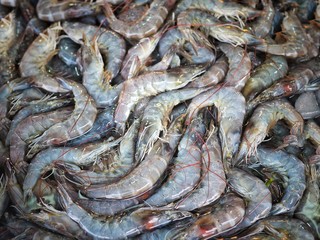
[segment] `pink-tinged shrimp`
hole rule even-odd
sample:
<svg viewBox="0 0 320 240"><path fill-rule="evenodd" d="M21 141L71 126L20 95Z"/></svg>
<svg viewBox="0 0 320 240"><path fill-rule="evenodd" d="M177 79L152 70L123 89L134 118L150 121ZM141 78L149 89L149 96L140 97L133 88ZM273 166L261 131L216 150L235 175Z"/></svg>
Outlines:
<svg viewBox="0 0 320 240"><path fill-rule="evenodd" d="M232 193L228 193L222 197L217 205L213 206L213 208L209 214L200 217L186 229L186 231L180 234L178 238L174 239L189 239L187 240L196 239L208 239L212 237L217 236L229 230L233 229L236 225L240 223L243 218L245 214L245 206L244 202L241 198L236 195Z"/></svg>
<svg viewBox="0 0 320 240"><path fill-rule="evenodd" d="M130 23L125 22L117 19L112 10L109 4L105 4L104 7L106 16L108 20L109 25L111 29L128 39L141 39L156 33L163 23L174 4L175 4L176 0L154 0L151 4L149 9L145 13L144 15L140 17L137 21Z"/></svg>
<svg viewBox="0 0 320 240"><path fill-rule="evenodd" d="M123 38L115 32L94 26L78 22L71 22L65 21L62 25L63 29L71 39L75 42L79 44L83 44L83 36L85 35L89 41L96 39L100 52L104 60L105 69L106 75L108 75L107 81L109 81L115 77L118 73L120 69L123 59L126 53L126 44Z"/></svg>
<svg viewBox="0 0 320 240"><path fill-rule="evenodd" d="M122 77L126 80L126 79L134 77L138 75L140 70L143 68L146 62L158 44L159 41L163 34L166 30L168 26L169 25L165 25L162 29L152 36L141 39L138 43L128 50L127 54L125 58L122 63L121 74Z"/></svg>
<svg viewBox="0 0 320 240"><path fill-rule="evenodd" d="M53 24L37 37L32 43L24 54L19 65L21 76L25 77L30 76L45 74L46 72L46 65L57 52L56 51L57 40L60 33L62 29L59 23Z"/></svg>
<svg viewBox="0 0 320 240"><path fill-rule="evenodd" d="M17 5L17 0L0 0L0 4L6 6L12 7L16 7L18 4Z"/></svg>
<svg viewBox="0 0 320 240"><path fill-rule="evenodd" d="M290 96L300 91L305 87L306 87L308 83L317 78L317 75L311 69L301 66L302 67L297 67L289 71L287 76L280 79L268 88L261 92L258 96L247 103L247 110L249 114L258 104L271 100L278 99Z"/></svg>
<svg viewBox="0 0 320 240"><path fill-rule="evenodd" d="M170 69L166 71L161 71L149 72L134 78L128 80L123 83L123 89L120 94L117 107L115 112L114 119L120 132L123 132L125 128L125 124L128 118L131 111L138 101L144 97L153 96L162 92L178 89L183 87L195 79L195 77L199 75L204 72L204 66L200 65L195 66L190 66Z"/></svg>
<svg viewBox="0 0 320 240"><path fill-rule="evenodd" d="M239 148L239 152L237 157L238 161L242 160L243 158L247 158L255 154L258 146L265 138L272 127L280 120L285 120L289 125L291 129L290 134L295 136L299 136L303 133L304 121L301 116L289 102L284 99L279 99L281 100L277 100L266 102L257 107L253 113L243 133L242 140Z"/></svg>
<svg viewBox="0 0 320 240"><path fill-rule="evenodd" d="M213 130L210 131L208 138L205 144L202 145L202 172L200 181L196 189L193 190L182 199L175 204L175 209L192 211L192 210L201 208L210 204L217 200L224 192L227 184L224 169L222 162L222 158L221 147L218 136L217 132L217 128L213 127Z"/></svg>
<svg viewBox="0 0 320 240"><path fill-rule="evenodd" d="M250 77L251 69L251 60L246 50L240 47L235 47L229 44L223 43L219 44L221 51L225 54L228 59L229 65L229 70L224 80L227 86L231 86L235 88L236 90L241 91L244 86L245 86L246 82Z"/></svg>
<svg viewBox="0 0 320 240"><path fill-rule="evenodd" d="M260 16L252 23L251 27L253 31L254 35L255 35L258 37L262 38L266 37L271 30L272 25L275 12L273 5L272 0L262 0L263 10Z"/></svg>
<svg viewBox="0 0 320 240"><path fill-rule="evenodd" d="M32 196L32 191L39 178L49 169L52 168L52 164L56 161L63 161L67 163L71 163L81 165L86 165L95 161L95 157L115 146L119 143L121 139L117 139L116 141L110 142L105 141L87 144L76 147L49 148L37 154L32 160L29 166L28 171L23 184L24 196L26 200L28 196Z"/></svg>
<svg viewBox="0 0 320 240"><path fill-rule="evenodd" d="M237 151L240 140L245 113L245 100L243 96L237 91L231 87L226 87L218 86L195 97L191 102L189 106L187 111L188 115L187 121L190 121L193 117L201 108L214 105L218 110L219 134L222 147L224 167L228 167L230 159L234 156Z"/></svg>
<svg viewBox="0 0 320 240"><path fill-rule="evenodd" d="M251 226L254 223L260 219L267 217L270 212L272 205L272 198L271 193L263 181L256 177L240 169L236 168L231 168L227 175L229 184L232 190L241 196L246 200L246 212L243 219L240 224L230 231L223 234L225 236L231 236L235 233L240 231L247 227Z"/></svg>
<svg viewBox="0 0 320 240"><path fill-rule="evenodd" d="M90 130L96 118L97 112L96 104L92 98L87 92L85 88L80 84L71 80L67 81L61 79L61 83L64 84L65 88L73 92L75 102L75 106L73 111L70 117L66 120L62 122L56 124L51 127L47 130L40 136L30 141L30 149L29 154L34 153L45 147L52 145L58 145L62 143L66 142L80 136L84 134Z"/></svg>
<svg viewBox="0 0 320 240"><path fill-rule="evenodd" d="M198 87L198 88L216 85L224 79L228 71L228 64L227 57L224 55L217 59L217 60L205 73L194 81L189 84L188 87Z"/></svg>
<svg viewBox="0 0 320 240"><path fill-rule="evenodd" d="M203 110L190 124L184 134L179 144L178 149L177 157L173 159L172 163L173 165L170 176L152 196L148 198L145 202L148 206L155 206L157 207L166 205L180 199L192 191L198 183L200 179L202 162L201 161L201 147L203 143L201 140L204 136L207 125L208 124Z"/></svg>
<svg viewBox="0 0 320 240"><path fill-rule="evenodd" d="M108 185L100 185L92 186L81 191L87 196L93 198L122 199L126 199L140 196L145 198L149 196L145 194L151 191L155 187L156 183L160 181L170 162L181 137L183 129L183 124L185 116L181 116L173 122L163 139L159 139L154 145L150 152L146 156L144 160L126 176L115 183Z"/></svg>
<svg viewBox="0 0 320 240"><path fill-rule="evenodd" d="M242 29L237 26L230 24L221 22L215 17L208 13L204 11L198 10L190 10L180 13L177 19L177 24L179 29L190 42L194 45L203 44L203 36L200 36L199 33L192 31L190 27L198 28L202 31L222 42L229 43L236 46L243 45L254 45L263 43L265 41L262 39L257 37L250 33L250 31L246 29Z"/></svg>
<svg viewBox="0 0 320 240"><path fill-rule="evenodd" d="M13 11L0 20L0 49L1 59L5 58L5 55L9 54L7 52L11 47L15 41L17 36L16 35L16 25L17 23L15 11Z"/></svg>
<svg viewBox="0 0 320 240"><path fill-rule="evenodd" d="M144 156L151 148L156 140L160 137L160 133L166 131L170 112L171 112L175 105L192 98L196 96L207 89L187 88L189 89L184 89L172 91L165 92L158 95L149 101L148 105L145 107L141 122L141 126L139 132L139 138L138 138L136 154L138 160L142 160Z"/></svg>
<svg viewBox="0 0 320 240"><path fill-rule="evenodd" d="M293 11L285 13L285 17L282 24L282 31L285 35L286 43L281 43L275 44L266 42L262 44L255 46L255 49L261 51L269 53L276 55L280 55L289 58L297 59L300 61L305 61L318 55L318 50L315 45L310 35L307 34L300 21L296 15Z"/></svg>
<svg viewBox="0 0 320 240"><path fill-rule="evenodd" d="M102 0L98 0L94 2L84 2L77 0L69 0L65 1L53 0L39 0L36 8L39 19L46 21L54 22L58 21L72 18L76 18L84 16L91 15L98 12L100 6L102 6L107 1Z"/></svg>
<svg viewBox="0 0 320 240"><path fill-rule="evenodd" d="M109 219L105 221L96 218L79 206L74 203L64 188L60 185L58 185L58 192L59 190L62 205L69 217L79 224L81 228L87 232L92 237L96 239L124 239L135 236L144 232L152 230L185 219L192 217L191 213L184 211L178 211L162 209L146 208L140 208L123 216Z"/></svg>
<svg viewBox="0 0 320 240"><path fill-rule="evenodd" d="M243 94L247 101L249 101L253 99L260 93L268 87L269 87L276 81L286 75L288 70L288 66L286 58L282 56L268 55L267 59L252 72L250 77L247 81L242 91L242 95Z"/></svg>

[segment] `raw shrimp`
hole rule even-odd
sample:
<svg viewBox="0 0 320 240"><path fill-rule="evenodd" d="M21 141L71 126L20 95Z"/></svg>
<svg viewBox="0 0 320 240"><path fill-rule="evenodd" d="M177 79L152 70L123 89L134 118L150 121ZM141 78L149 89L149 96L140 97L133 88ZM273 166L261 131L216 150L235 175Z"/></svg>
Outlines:
<svg viewBox="0 0 320 240"><path fill-rule="evenodd" d="M271 30L272 25L275 12L273 5L272 0L262 0L263 10L261 16L260 16L252 23L251 27L253 31L254 35L260 38L263 38L267 36Z"/></svg>
<svg viewBox="0 0 320 240"><path fill-rule="evenodd" d="M183 124L185 116L182 115L172 123L171 127L168 129L167 134L156 142L151 150L144 160L126 176L115 183L107 185L100 185L92 186L81 191L87 196L93 198L121 199L125 199L142 196L142 194L144 198L148 197L147 193L151 191L155 187L156 183L162 180L161 178L166 170L172 158L181 137L183 129Z"/></svg>
<svg viewBox="0 0 320 240"><path fill-rule="evenodd" d="M218 110L219 133L222 149L222 155L225 168L227 168L230 163L230 161L237 151L240 140L245 112L245 100L243 96L237 91L233 88L229 87L218 86L203 93L192 99L187 111L188 115L187 121L190 121L193 117L201 108L214 105Z"/></svg>
<svg viewBox="0 0 320 240"><path fill-rule="evenodd" d="M224 43L220 43L222 44L219 44L221 51L225 54L228 59L229 65L229 70L224 80L227 86L233 86L236 90L241 91L242 89L245 85L247 80L249 79L251 71L251 62L250 58L245 49L244 49L240 47L235 47L229 44Z"/></svg>
<svg viewBox="0 0 320 240"><path fill-rule="evenodd" d="M126 44L123 38L114 32L105 29L90 25L77 22L71 22L65 21L62 25L63 29L72 40L79 44L82 44L83 36L85 35L89 41L96 39L98 46L104 60L105 70L108 77L107 82L114 78L118 73L120 69L122 62L126 52Z"/></svg>
<svg viewBox="0 0 320 240"><path fill-rule="evenodd" d="M280 120L285 120L289 125L291 129L290 134L297 137L301 136L303 132L304 122L303 118L301 116L288 101L284 99L279 99L281 100L277 100L266 102L255 109L250 119L248 124L245 129L243 134L237 157L238 161L242 161L244 157L246 159L256 153L257 147L265 138L272 127Z"/></svg>
<svg viewBox="0 0 320 240"><path fill-rule="evenodd" d="M240 169L236 168L231 168L227 174L229 184L232 190L241 196L246 200L246 212L244 217L240 224L230 231L223 234L226 236L230 236L239 231L245 228L250 226L254 223L260 219L267 217L271 209L272 205L272 199L271 194L265 183L258 178Z"/></svg>
<svg viewBox="0 0 320 240"><path fill-rule="evenodd" d="M210 86L215 85L222 81L225 77L228 71L228 65L227 58L224 54L223 56L219 57L215 63L201 76L189 84L188 83L188 87L198 87L198 88Z"/></svg>
<svg viewBox="0 0 320 240"><path fill-rule="evenodd" d="M6 17L0 19L0 49L1 59L5 61L6 56L8 53L8 51L14 43L16 39L16 23L17 25L16 15L15 11L11 11Z"/></svg>
<svg viewBox="0 0 320 240"><path fill-rule="evenodd" d="M98 12L100 6L107 2L103 0L98 0L94 2L84 2L77 0L69 0L65 1L53 0L39 0L36 8L39 19L47 21L54 22L67 19L74 18L82 17L87 15L91 15Z"/></svg>
<svg viewBox="0 0 320 240"><path fill-rule="evenodd" d="M305 167L302 161L301 161L296 157L281 150L269 149L265 147L259 147L257 151L257 157L249 160L253 162L256 161L263 166L286 177L285 189L284 194L280 202L273 205L270 214L273 215L277 215L285 213L288 214L293 213L302 197L306 187Z"/></svg>
<svg viewBox="0 0 320 240"><path fill-rule="evenodd" d="M208 205L212 203L218 199L224 193L227 183L222 161L221 146L218 139L217 128L213 127L213 129L209 132L208 137L206 143L202 145L202 172L200 181L196 189L193 190L188 194L181 200L175 204L175 209L191 211Z"/></svg>
<svg viewBox="0 0 320 240"><path fill-rule="evenodd" d="M298 240L302 239L309 240L313 240L315 239L311 232L310 232L308 227L305 223L300 220L286 216L273 216L261 220L252 226L247 230L243 233L238 236L238 239L241 240L248 239L251 235L255 240L254 235L263 232L265 232L274 237L270 239L283 239ZM261 238L264 239L266 238Z"/></svg>
<svg viewBox="0 0 320 240"><path fill-rule="evenodd" d="M58 188L61 198L61 202L69 217L79 224L83 230L85 230L88 234L96 239L123 239L135 236L145 231L149 231L178 221L192 217L192 214L188 212L161 209L147 208L141 208L123 216L102 221L96 218L95 218L78 205L74 203L66 191L59 184Z"/></svg>
<svg viewBox="0 0 320 240"><path fill-rule="evenodd" d="M163 206L173 202L181 198L191 192L197 185L200 179L202 163L201 160L201 147L203 144L202 140L206 130L207 122L205 119L206 115L203 110L199 115L194 118L185 132L179 144L178 149L177 157L173 159L173 166L169 177L154 194L144 202L149 206Z"/></svg>
<svg viewBox="0 0 320 240"><path fill-rule="evenodd" d="M286 59L282 56L268 55L267 59L259 66L252 72L250 77L247 81L242 91L242 93L248 102L254 98L261 92L268 87L272 85L276 81L286 75L288 70L288 65Z"/></svg>
<svg viewBox="0 0 320 240"><path fill-rule="evenodd" d="M56 124L51 127L47 130L40 136L36 138L31 141L31 152L38 151L38 148L42 149L41 148L52 145L52 144L57 145L78 137L84 134L90 130L96 118L97 112L96 105L94 101L90 96L82 85L76 82L71 80L67 81L65 80L61 80L61 84L63 84L67 90L68 89L73 92L75 102L75 106L72 115L66 120L62 122Z"/></svg>
<svg viewBox="0 0 320 240"><path fill-rule="evenodd" d="M309 59L318 55L318 50L309 34L307 36L306 32L296 14L292 11L290 12L285 12L285 17L282 24L282 32L285 33L286 43L281 43L275 44L266 42L255 46L255 49L261 51L277 55L285 56L287 58L297 58L301 61L305 61Z"/></svg>
<svg viewBox="0 0 320 240"><path fill-rule="evenodd" d="M116 18L109 4L104 4L105 15L108 20L110 28L116 32L122 35L128 39L141 39L151 35L158 31L158 30L164 22L169 12L174 5L177 0L154 0L151 4L149 9L145 13L139 20L131 23L124 22Z"/></svg>
<svg viewBox="0 0 320 240"><path fill-rule="evenodd" d="M166 131L167 125L167 120L169 119L169 115L175 105L192 98L196 96L207 89L187 88L189 89L184 89L172 91L165 92L158 95L151 100L145 108L143 116L141 122L141 126L139 132L139 136L137 144L136 151L137 160L142 160L144 156L153 145L156 140L160 137L160 133Z"/></svg>
<svg viewBox="0 0 320 240"><path fill-rule="evenodd" d="M249 114L258 104L265 102L269 100L277 99L290 96L298 92L303 90L310 82L316 78L315 73L311 69L304 67L298 67L289 71L288 75L280 79L268 88L263 91L253 99L247 103L247 110Z"/></svg>
<svg viewBox="0 0 320 240"><path fill-rule="evenodd" d="M199 44L203 44L203 37L199 36L199 33L192 31L190 27L200 28L200 30L204 32L222 42L229 43L236 46L243 45L254 45L263 43L265 40L258 38L245 29L241 29L234 25L220 22L217 18L208 13L204 11L198 10L189 10L180 14L177 19L177 23L178 27L185 37L195 45Z"/></svg>
<svg viewBox="0 0 320 240"><path fill-rule="evenodd" d="M42 74L46 74L46 65L57 52L56 50L57 40L60 33L62 29L59 23L54 23L36 38L32 43L24 54L20 62L19 68L22 77L32 76Z"/></svg>
<svg viewBox="0 0 320 240"><path fill-rule="evenodd" d="M245 206L244 202L241 198L236 195L232 193L228 193L219 199L219 204L215 205L209 214L201 216L190 226L185 231L177 236L180 236L173 239L203 239L203 238L207 239L221 234L229 230L233 229L236 225L240 223L243 218L245 214Z"/></svg>
<svg viewBox="0 0 320 240"><path fill-rule="evenodd" d="M251 19L261 14L261 11L255 9L250 7L248 7L238 3L215 0L204 1L200 0L184 0L180 1L175 10L175 14L178 15L183 11L190 9L199 9L213 14L219 18L224 17L228 20L238 20L241 25L244 26L243 20Z"/></svg>
<svg viewBox="0 0 320 240"><path fill-rule="evenodd" d="M120 94L117 107L115 112L114 119L117 125L117 131L123 132L125 128L125 124L129 116L131 111L137 102L144 97L153 96L162 92L178 89L183 87L195 79L195 77L203 73L205 67L201 65L182 67L170 69L166 71L161 71L149 72L139 76L135 78L130 79L124 82L123 90Z"/></svg>

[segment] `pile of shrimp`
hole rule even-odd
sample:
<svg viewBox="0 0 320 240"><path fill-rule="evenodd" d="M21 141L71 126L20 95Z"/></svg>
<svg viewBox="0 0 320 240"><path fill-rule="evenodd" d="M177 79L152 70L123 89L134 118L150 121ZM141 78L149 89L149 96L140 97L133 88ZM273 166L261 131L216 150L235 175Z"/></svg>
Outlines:
<svg viewBox="0 0 320 240"><path fill-rule="evenodd" d="M0 239L260 239L320 239L320 0L314 0L107 0L0 0Z"/></svg>

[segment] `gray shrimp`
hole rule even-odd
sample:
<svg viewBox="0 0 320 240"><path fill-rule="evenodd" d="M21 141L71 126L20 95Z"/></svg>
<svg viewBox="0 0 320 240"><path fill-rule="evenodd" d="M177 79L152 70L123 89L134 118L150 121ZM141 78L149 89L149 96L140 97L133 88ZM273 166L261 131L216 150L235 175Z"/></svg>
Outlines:
<svg viewBox="0 0 320 240"><path fill-rule="evenodd" d="M221 50L225 54L228 59L229 65L229 69L226 76L224 80L227 86L233 86L236 90L241 91L250 77L251 69L251 60L246 50L240 47L235 47L229 44L224 43L220 43L219 46Z"/></svg>
<svg viewBox="0 0 320 240"><path fill-rule="evenodd" d="M129 116L131 111L138 101L144 97L153 96L162 92L178 89L183 87L195 79L195 77L203 73L205 67L202 65L198 65L194 66L190 66L170 69L166 71L160 71L150 72L140 75L135 78L129 79L123 83L123 90L120 94L117 107L115 112L114 119L117 125L117 129L119 132L123 132L125 128L125 124Z"/></svg>
<svg viewBox="0 0 320 240"><path fill-rule="evenodd" d="M237 91L232 87L228 87L218 86L200 94L193 99L190 104L187 110L188 116L186 121L190 121L193 117L201 108L214 105L218 110L219 133L222 149L223 164L227 170L231 160L237 152L240 140L242 129L245 113L245 100L243 96Z"/></svg>
<svg viewBox="0 0 320 240"><path fill-rule="evenodd" d="M230 236L237 232L242 230L250 226L254 223L260 219L267 217L270 212L272 205L272 198L271 193L263 181L256 177L240 169L236 168L231 168L227 174L229 184L232 190L241 196L246 200L246 212L243 219L240 224L230 231L223 234L225 236Z"/></svg>
<svg viewBox="0 0 320 240"><path fill-rule="evenodd" d="M233 193L228 193L221 197L218 204L212 207L212 209L209 214L201 216L193 223L184 232L173 238L175 239L207 239L221 234L232 229L240 223L243 218L245 214L245 205L243 199L239 197Z"/></svg>
<svg viewBox="0 0 320 240"><path fill-rule="evenodd" d="M302 197L304 192L306 188L306 184L305 167L302 161L293 155L285 152L281 150L277 150L271 149L264 147L258 147L257 156L250 161L254 162L255 161L263 166L281 174L287 177L286 186L283 197L280 202L273 205L270 214L273 215L277 215L285 213L293 213Z"/></svg>
<svg viewBox="0 0 320 240"><path fill-rule="evenodd" d="M128 23L117 19L112 10L109 4L104 4L104 9L106 17L109 23L109 27L116 32L128 39L141 39L149 36L157 32L158 30L164 22L169 12L174 5L177 0L154 0L150 5L149 9L141 16L139 20L134 22Z"/></svg>
<svg viewBox="0 0 320 240"><path fill-rule="evenodd" d="M221 145L220 145L218 137L217 128L213 127L213 129L209 132L207 141L202 145L202 172L200 181L196 188L175 204L175 209L191 211L208 205L214 202L221 197L225 190L227 183L222 161Z"/></svg>
<svg viewBox="0 0 320 240"><path fill-rule="evenodd" d="M149 231L178 221L192 217L192 214L188 212L161 209L147 208L140 208L121 217L108 219L107 221L102 221L96 218L95 218L82 208L74 203L66 191L58 184L58 190L60 194L62 204L69 217L78 223L82 229L86 231L88 234L96 239L122 239L135 236L145 231Z"/></svg>
<svg viewBox="0 0 320 240"><path fill-rule="evenodd" d="M149 153L141 163L128 174L117 182L107 185L101 185L91 186L81 191L88 197L93 198L121 199L125 199L142 196L148 197L146 193L150 192L160 180L167 168L169 163L171 160L181 137L183 128L183 124L185 116L181 116L172 123L165 136L157 141Z"/></svg>
<svg viewBox="0 0 320 240"><path fill-rule="evenodd" d="M160 133L166 131L169 115L175 105L192 98L196 96L207 89L203 89L189 88L188 89L184 89L165 92L158 95L149 101L148 105L145 107L141 122L141 126L139 132L139 136L137 144L137 148L136 152L137 160L142 160L144 156L147 152L153 145L156 140L160 137Z"/></svg>
<svg viewBox="0 0 320 240"><path fill-rule="evenodd" d="M293 137L297 137L302 136L304 124L304 120L301 116L288 101L284 99L269 101L262 104L256 108L251 117L248 124L244 130L237 157L237 160L240 161L245 160L256 153L257 147L265 138L272 127L280 120L285 120L289 125L291 129L290 133Z"/></svg>
<svg viewBox="0 0 320 240"><path fill-rule="evenodd" d="M265 89L270 86L276 81L286 75L288 70L288 66L286 58L282 56L268 55L267 59L259 66L252 72L250 77L247 81L242 91L242 95L243 94L247 101L249 101L253 99L260 93Z"/></svg>
<svg viewBox="0 0 320 240"><path fill-rule="evenodd" d="M166 205L180 199L192 191L198 183L200 179L202 165L201 158L201 147L204 143L200 140L204 138L207 124L204 112L202 112L194 118L186 130L179 144L177 156L172 160L173 166L170 175L166 181L156 191L152 196L145 200L145 203L149 206L157 207Z"/></svg>

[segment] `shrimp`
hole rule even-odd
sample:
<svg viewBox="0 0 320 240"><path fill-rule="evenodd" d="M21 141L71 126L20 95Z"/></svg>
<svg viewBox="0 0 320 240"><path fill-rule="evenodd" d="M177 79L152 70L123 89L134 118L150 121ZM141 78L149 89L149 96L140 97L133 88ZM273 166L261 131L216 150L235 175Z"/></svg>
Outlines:
<svg viewBox="0 0 320 240"><path fill-rule="evenodd" d="M37 154L32 160L29 166L28 171L23 184L24 196L25 199L30 196L32 196L32 190L40 177L49 169L51 168L53 163L58 160L63 161L67 163L79 164L84 165L91 163L95 161L95 157L105 152L116 145L120 142L121 138L111 142L104 141L82 145L76 148L72 147L49 148Z"/></svg>
<svg viewBox="0 0 320 240"><path fill-rule="evenodd" d="M245 113L245 100L243 96L237 91L231 87L224 87L218 86L199 95L192 100L187 110L188 118L187 116L187 121L193 118L193 117L201 108L214 105L218 110L219 134L222 148L222 152L223 162L226 170L230 164L229 160L230 161L237 151L240 140L242 129ZM235 105L234 103L238 103Z"/></svg>
<svg viewBox="0 0 320 240"><path fill-rule="evenodd" d="M165 71L158 71L146 73L137 77L128 80L124 82L123 90L120 94L117 107L115 112L114 119L117 125L117 129L119 132L123 132L125 128L125 124L130 114L130 112L138 101L144 97L153 96L162 92L173 90L181 88L185 86L190 82L194 80L196 76L201 75L204 71L204 65L198 65L196 66L192 66L176 68Z"/></svg>
<svg viewBox="0 0 320 240"><path fill-rule="evenodd" d="M188 9L198 9L209 12L213 14L218 18L224 17L228 20L238 20L241 26L245 26L243 20L251 19L261 14L261 11L257 10L253 8L242 5L238 3L215 0L205 1L198 0L194 1L190 0L184 0L180 1L176 8L175 13L177 15L184 11Z"/></svg>
<svg viewBox="0 0 320 240"><path fill-rule="evenodd" d="M181 116L173 122L163 139L159 139L154 145L150 152L142 162L128 174L117 182L107 185L100 185L92 186L81 191L88 197L95 198L120 199L126 199L140 196L145 198L148 197L147 193L151 191L155 186L156 183L160 181L170 162L181 137L183 128L184 116Z"/></svg>
<svg viewBox="0 0 320 240"><path fill-rule="evenodd" d="M153 145L155 141L159 138L161 132L165 132L167 127L167 120L169 119L169 115L175 105L192 98L196 96L207 89L197 89L187 88L189 89L184 89L166 92L160 94L153 98L144 109L144 113L141 121L141 125L137 145L137 153L136 151L137 160L142 160L144 156L147 152Z"/></svg>
<svg viewBox="0 0 320 240"><path fill-rule="evenodd" d="M150 206L163 206L173 202L181 198L186 195L193 190L196 186L200 179L201 169L202 164L201 161L201 147L203 143L200 139L204 137L205 132L207 124L204 112L202 112L191 122L184 134L179 144L178 149L177 157L173 161L173 167L170 176L166 182L162 184L160 188L149 198L144 202Z"/></svg>
<svg viewBox="0 0 320 240"><path fill-rule="evenodd" d="M187 39L194 45L201 44L203 41L203 37L198 33L191 30L191 27L195 27L206 33L219 41L229 43L235 46L244 45L253 45L260 44L264 42L264 40L255 36L251 34L249 30L240 28L231 24L222 23L215 17L208 13L204 11L198 10L189 10L180 14L177 19L177 23L178 27L185 37Z"/></svg>
<svg viewBox="0 0 320 240"><path fill-rule="evenodd" d="M261 16L260 16L255 20L251 26L252 29L254 33L254 35L260 38L263 38L267 36L271 30L272 25L274 16L275 16L275 11L273 5L272 0L262 0L263 10Z"/></svg>
<svg viewBox="0 0 320 240"><path fill-rule="evenodd" d="M3 59L8 54L8 50L11 48L14 43L16 39L16 25L17 23L15 11L10 12L10 13L0 20L0 50L1 58Z"/></svg>
<svg viewBox="0 0 320 240"><path fill-rule="evenodd" d="M122 62L126 53L126 44L123 38L116 33L112 31L107 30L103 28L98 28L98 27L78 22L71 22L65 21L62 25L63 29L70 38L75 42L82 45L82 39L84 35L90 40L96 39L97 44L101 54L104 60L104 68L109 81L115 77L118 73L121 67Z"/></svg>
<svg viewBox="0 0 320 240"><path fill-rule="evenodd" d="M239 235L238 238L240 240L248 239L248 237L252 236L252 239L256 239L254 236L259 233L264 232L268 233L268 236L272 236L271 240L272 239L288 239L297 240L302 239L309 240L313 240L315 239L311 232L310 232L308 227L305 223L298 219L287 217L289 216L273 216L261 220L252 226L247 230ZM264 239L266 238L261 238Z"/></svg>
<svg viewBox="0 0 320 240"><path fill-rule="evenodd" d="M265 102L269 100L277 99L290 96L298 92L303 90L310 82L316 78L315 73L310 69L302 66L293 69L289 71L288 75L280 79L269 87L263 91L253 99L247 103L247 110L249 114L258 104Z"/></svg>
<svg viewBox="0 0 320 240"><path fill-rule="evenodd" d="M57 145L78 137L84 134L90 130L96 118L97 112L96 105L94 101L90 96L82 85L76 82L72 81L61 80L61 84L63 84L67 90L68 89L73 92L75 102L75 106L73 112L70 117L66 120L62 122L56 124L52 126L48 129L40 136L34 139L30 143L31 148L30 152L38 151L44 147L52 145L52 144Z"/></svg>
<svg viewBox="0 0 320 240"><path fill-rule="evenodd" d="M100 220L95 218L78 205L74 203L66 191L58 184L58 190L61 197L61 202L69 217L78 223L81 227L84 230L91 236L96 239L123 239L135 236L145 231L149 231L178 221L192 217L191 213L184 211L179 211L149 208L140 208L121 217L115 218L111 218L105 221Z"/></svg>
<svg viewBox="0 0 320 240"><path fill-rule="evenodd" d="M251 61L249 56L245 50L243 48L239 47L235 47L228 44L222 43L221 42L220 47L220 48L224 53L228 59L229 65L229 70L225 78L224 82L229 86L233 86L236 90L241 91L242 89L245 85L247 80L249 79L251 70Z"/></svg>
<svg viewBox="0 0 320 240"><path fill-rule="evenodd" d="M250 77L247 81L242 91L242 95L243 94L247 101L251 101L253 99L266 88L272 85L272 83L285 76L288 70L288 65L285 57L282 56L268 55L267 59L259 66L252 72Z"/></svg>
<svg viewBox="0 0 320 240"><path fill-rule="evenodd" d="M149 36L157 32L158 30L164 22L169 12L177 0L155 0L151 3L150 7L139 20L134 22L128 23L122 21L116 18L109 4L105 4L104 7L105 15L108 20L110 28L123 36L128 39L141 39Z"/></svg>
<svg viewBox="0 0 320 240"><path fill-rule="evenodd" d="M57 39L62 28L59 23L53 24L37 37L32 43L24 54L21 60L19 65L20 71L22 77L32 76L40 74L46 74L46 65L57 52L56 49Z"/></svg>
<svg viewBox="0 0 320 240"><path fill-rule="evenodd" d="M256 153L257 147L265 138L272 127L280 120L285 120L289 125L291 129L290 134L294 136L299 136L303 134L304 121L300 114L299 114L289 102L283 99L279 99L281 100L276 100L267 102L263 104L256 108L251 117L248 124L245 129L242 138L240 145L239 150L237 157L238 161L240 161L244 158L246 159Z"/></svg>
<svg viewBox="0 0 320 240"><path fill-rule="evenodd" d="M61 2L57 0L39 0L39 1L36 7L37 14L40 19L46 21L54 22L67 19L74 18L82 17L84 16L91 15L98 12L100 6L102 6L107 1L102 0L98 0L94 2L82 2L78 0L70 0Z"/></svg>
<svg viewBox="0 0 320 240"><path fill-rule="evenodd" d="M226 236L230 236L239 231L251 225L260 219L267 217L271 209L272 205L272 199L271 194L265 183L258 178L240 169L236 168L231 168L227 174L229 184L232 190L239 194L241 196L245 198L247 204L246 208L246 212L243 219L240 224L230 231L222 234Z"/></svg>
<svg viewBox="0 0 320 240"><path fill-rule="evenodd" d="M288 58L294 59L298 59L300 61L305 61L310 59L318 55L318 50L315 45L310 35L307 34L300 21L296 15L293 11L289 12L285 12L285 17L282 24L282 32L286 34L285 37L288 40L284 43L272 44L266 42L255 46L255 49L264 52L271 53L271 54L284 56Z"/></svg>
<svg viewBox="0 0 320 240"><path fill-rule="evenodd" d="M207 141L202 147L202 161L203 163L201 180L195 189L193 190L182 199L175 204L175 209L191 211L208 205L214 202L224 193L226 186L226 178L222 162L221 146L218 139L217 128L213 127L213 129L209 132Z"/></svg>
<svg viewBox="0 0 320 240"><path fill-rule="evenodd" d="M265 147L259 147L257 151L257 156L250 161L254 163L255 162L273 171L285 176L287 180L285 184L286 188L280 202L273 205L270 214L273 215L277 215L285 213L289 214L294 212L298 204L301 199L306 188L305 165L298 158L293 155L280 150L269 149Z"/></svg>
<svg viewBox="0 0 320 240"><path fill-rule="evenodd" d="M240 223L243 218L245 214L245 206L244 202L241 198L236 195L232 193L228 193L221 198L220 197L219 203L213 207L209 214L200 217L190 226L186 230L186 231L178 235L180 237L175 237L175 239L198 239L203 238L207 239L221 234L227 231L232 229Z"/></svg>

